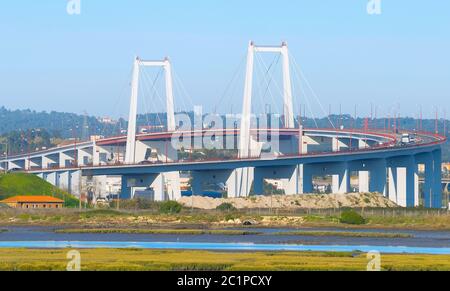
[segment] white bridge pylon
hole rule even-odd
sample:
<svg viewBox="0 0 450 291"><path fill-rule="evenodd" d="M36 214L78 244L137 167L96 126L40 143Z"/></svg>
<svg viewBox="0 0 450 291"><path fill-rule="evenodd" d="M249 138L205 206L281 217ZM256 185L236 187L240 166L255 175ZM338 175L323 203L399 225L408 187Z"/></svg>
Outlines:
<svg viewBox="0 0 450 291"><path fill-rule="evenodd" d="M172 69L170 61L167 57L161 61L148 61L142 60L138 57L136 57L134 63L131 90L131 94L129 118L127 137L127 141L125 159L125 163L130 164L136 163L136 159L135 155L136 149L136 126L138 99L139 83L140 71L141 67L162 67L165 72L165 81L167 120L167 128L168 132L173 132L176 128L175 122L174 105L173 90Z"/></svg>
<svg viewBox="0 0 450 291"><path fill-rule="evenodd" d="M292 88L290 72L290 66L288 47L287 43L283 42L280 46L256 46L252 41L249 43L248 52L246 74L243 101L243 111L241 119L239 156L242 158L247 158L251 156L250 147L250 136L251 116L253 85L254 61L254 57L255 53L280 53L283 58L283 98L284 124L285 128L294 128L295 126L294 120Z"/></svg>

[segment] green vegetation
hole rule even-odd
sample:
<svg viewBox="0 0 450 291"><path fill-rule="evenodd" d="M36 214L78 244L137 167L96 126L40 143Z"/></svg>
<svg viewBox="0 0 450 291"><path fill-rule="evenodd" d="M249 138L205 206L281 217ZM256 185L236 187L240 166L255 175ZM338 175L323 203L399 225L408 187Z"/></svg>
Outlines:
<svg viewBox="0 0 450 291"><path fill-rule="evenodd" d="M160 203L158 202L153 201L149 199L139 198L134 198L136 199L124 200L119 201L119 205L120 209L125 210L152 210L156 212L159 211ZM113 201L110 203L110 207L114 209L117 209L117 201Z"/></svg>
<svg viewBox="0 0 450 291"><path fill-rule="evenodd" d="M366 223L361 225L342 223L339 210L322 211L322 213L314 212L307 214L278 213L269 211L260 213L253 210L238 210L230 212L225 212L217 210L203 210L183 208L180 213L168 214L160 212L159 203L154 210L139 210L89 209L85 210L71 209L45 210L29 210L5 208L0 211L0 225L22 225L30 223L34 225L75 225L79 228L138 228L156 226L171 228L219 228L233 226L242 226L245 221L253 221L252 225L259 227L291 227L295 229L313 227L353 229L404 229L427 230L450 230L450 213L445 211L412 209L384 209L364 210L364 219Z"/></svg>
<svg viewBox="0 0 450 291"><path fill-rule="evenodd" d="M85 233L108 234L112 233L127 234L151 234L174 235L257 235L262 233L255 231L238 230L210 229L212 230L206 229L113 229L62 229L54 231L60 233Z"/></svg>
<svg viewBox="0 0 450 291"><path fill-rule="evenodd" d="M291 232L282 232L272 234L277 235L283 236L281 235L298 236L314 236L321 237L325 236L346 237L371 238L412 238L414 235L399 233L387 233L365 232L354 232L332 231L295 231Z"/></svg>
<svg viewBox="0 0 450 291"><path fill-rule="evenodd" d="M79 204L79 200L75 198L75 197L64 191L55 187L49 183L45 181L34 175L22 173L11 173L9 174L0 174L0 200L19 195L24 196L37 196L35 195L53 196L61 199L65 201L65 207L78 207Z"/></svg>
<svg viewBox="0 0 450 291"><path fill-rule="evenodd" d="M282 271L319 270L328 271L343 270L366 271L368 261L365 253L307 252L223 252L201 251L155 250L132 249L81 249L82 263L81 267L83 271L156 271L160 270L171 271L181 270L186 271L262 271L277 270ZM67 250L0 249L0 270L19 270L23 271L54 270L65 270L67 265ZM450 255L431 255L383 254L381 268L386 271L439 271L450 271Z"/></svg>
<svg viewBox="0 0 450 291"><path fill-rule="evenodd" d="M175 214L180 213L183 207L181 204L175 201L165 201L160 204L160 213L167 214Z"/></svg>
<svg viewBox="0 0 450 291"><path fill-rule="evenodd" d="M340 222L344 224L358 225L362 225L366 223L365 219L359 214L355 211L353 210L347 210L343 211L340 218Z"/></svg>
<svg viewBox="0 0 450 291"><path fill-rule="evenodd" d="M97 210L92 210L85 212L81 213L80 216L82 218L92 218L107 217L105 218L111 217L124 216L128 216L129 214L119 211L111 209L95 209Z"/></svg>
<svg viewBox="0 0 450 291"><path fill-rule="evenodd" d="M221 205L217 206L216 210L220 211L227 212L235 211L236 209L233 204L229 203L222 203Z"/></svg>

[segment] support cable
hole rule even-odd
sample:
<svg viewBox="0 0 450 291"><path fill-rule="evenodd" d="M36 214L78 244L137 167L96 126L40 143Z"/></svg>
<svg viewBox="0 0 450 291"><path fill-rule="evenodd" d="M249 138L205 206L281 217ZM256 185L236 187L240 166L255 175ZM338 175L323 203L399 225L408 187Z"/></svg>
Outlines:
<svg viewBox="0 0 450 291"><path fill-rule="evenodd" d="M314 90L306 77L303 73L294 56L292 56L293 63L295 67L298 71L302 79L304 79L305 83L311 92L313 96L316 100L320 107L324 115L328 117L327 118L330 123L335 130L336 128L330 117L326 112L323 106Z"/></svg>

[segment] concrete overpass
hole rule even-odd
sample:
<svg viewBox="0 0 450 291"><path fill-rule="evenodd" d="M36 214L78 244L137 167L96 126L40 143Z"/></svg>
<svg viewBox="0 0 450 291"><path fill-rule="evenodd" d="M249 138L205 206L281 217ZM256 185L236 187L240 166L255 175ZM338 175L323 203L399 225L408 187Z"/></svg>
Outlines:
<svg viewBox="0 0 450 291"><path fill-rule="evenodd" d="M406 146L397 143L395 135L383 133L322 129L305 129L302 136L303 146L299 153L299 130L281 129L279 133L281 142L279 153L266 156L261 152L258 156L243 158L237 157L226 160L197 160L181 159L166 156L167 148L162 144L170 144L170 140L176 133L163 133L139 135L136 142L144 141L148 149L159 145L161 152L157 152L160 160L143 164L139 163L127 164L119 157L115 161L116 148L124 147L123 141L124 137L111 138L77 145L76 154L74 145L18 156L12 156L5 160L0 160L1 168L21 169L39 176L53 184L77 194L81 191L78 186L82 177L122 176L122 198L132 198L134 189L151 188L155 191L155 200L177 199L182 195L170 190L165 179L167 173L191 172L193 180L192 188L194 193L202 193L202 185L206 182L227 184L228 197L239 197L238 193L242 183L237 175L237 169L252 168L252 177L246 183L253 185L253 194L262 194L263 179L279 179L283 181L284 189L287 195L311 193L314 177L329 175L333 177L332 189L334 193L349 193L351 172L359 175L359 192L379 192L400 205L410 207L419 206L419 179L418 164L425 164L425 171L423 200L426 207L441 207L441 176L440 165L441 145L446 139L435 135L418 134L420 142ZM205 137L206 131L185 133L190 138ZM238 131L223 131L223 139L227 140L227 134L238 136ZM140 150L140 159L145 160L145 152ZM180 153L170 146L177 157ZM319 147L320 151L309 150ZM350 143L358 146L348 147ZM257 131L253 131L253 135L257 136Z"/></svg>

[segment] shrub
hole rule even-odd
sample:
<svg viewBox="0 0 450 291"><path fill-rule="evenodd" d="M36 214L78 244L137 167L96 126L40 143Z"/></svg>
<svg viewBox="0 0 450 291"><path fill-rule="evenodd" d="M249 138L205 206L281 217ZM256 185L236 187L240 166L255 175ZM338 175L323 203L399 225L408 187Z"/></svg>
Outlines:
<svg viewBox="0 0 450 291"><path fill-rule="evenodd" d="M83 212L79 215L83 218L106 217L104 216L109 217L127 215L123 213L122 212L111 209L96 209L94 210L90 210L86 212Z"/></svg>
<svg viewBox="0 0 450 291"><path fill-rule="evenodd" d="M135 198L137 199L121 200L119 202L119 208L122 210L151 210L158 211L159 209L159 203L145 198ZM117 208L117 201L112 201L109 205L109 207L114 209Z"/></svg>
<svg viewBox="0 0 450 291"><path fill-rule="evenodd" d="M228 211L228 212L236 210L236 208L232 205L234 204L228 203L223 203L215 208L217 209L215 210L224 211L224 212Z"/></svg>
<svg viewBox="0 0 450 291"><path fill-rule="evenodd" d="M159 207L160 213L167 214L173 214L180 213L182 209L183 206L179 203L175 201L165 201L160 204L160 209Z"/></svg>
<svg viewBox="0 0 450 291"><path fill-rule="evenodd" d="M237 217L231 214L227 214L227 216L226 214L224 218L225 220L226 221L235 220Z"/></svg>
<svg viewBox="0 0 450 291"><path fill-rule="evenodd" d="M361 225L366 223L365 219L359 214L356 211L352 210L346 210L344 211L343 211L340 218L340 222L346 224Z"/></svg>

